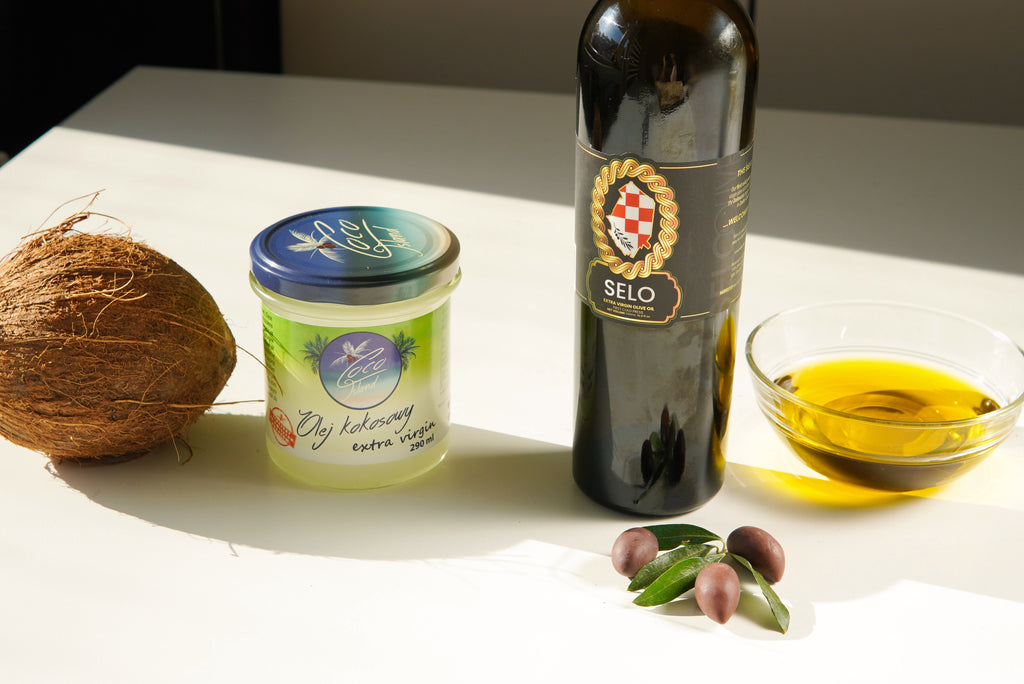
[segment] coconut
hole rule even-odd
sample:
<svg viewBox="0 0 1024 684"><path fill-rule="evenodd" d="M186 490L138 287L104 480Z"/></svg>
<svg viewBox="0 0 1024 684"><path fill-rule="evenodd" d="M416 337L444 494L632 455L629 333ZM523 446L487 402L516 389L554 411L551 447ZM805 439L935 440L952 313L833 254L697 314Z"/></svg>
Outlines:
<svg viewBox="0 0 1024 684"><path fill-rule="evenodd" d="M0 264L0 434L15 443L50 456L56 462L111 463L134 459L177 437L209 409L232 373L236 359L234 337L211 295L191 274L166 256L126 235L84 232L74 227L91 214L86 209L29 237Z"/></svg>

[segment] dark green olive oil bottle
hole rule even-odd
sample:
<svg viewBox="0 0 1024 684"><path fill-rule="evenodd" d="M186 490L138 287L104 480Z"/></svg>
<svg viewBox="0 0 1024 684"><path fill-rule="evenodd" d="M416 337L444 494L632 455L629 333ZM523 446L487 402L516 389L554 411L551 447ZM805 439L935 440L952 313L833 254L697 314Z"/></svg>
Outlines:
<svg viewBox="0 0 1024 684"><path fill-rule="evenodd" d="M600 0L587 17L580 37L577 68L576 259L578 390L573 451L573 478L589 497L610 508L643 515L675 515L700 507L720 490L724 476L724 446L735 358L736 331L749 197L758 55L751 18L734 0Z"/></svg>

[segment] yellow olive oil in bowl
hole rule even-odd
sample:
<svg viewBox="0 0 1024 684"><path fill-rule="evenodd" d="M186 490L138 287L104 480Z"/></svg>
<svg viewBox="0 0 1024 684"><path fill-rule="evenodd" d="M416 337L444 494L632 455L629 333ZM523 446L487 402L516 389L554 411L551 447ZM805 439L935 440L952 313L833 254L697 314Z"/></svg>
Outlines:
<svg viewBox="0 0 1024 684"><path fill-rule="evenodd" d="M999 408L998 403L970 383L942 370L903 360L851 358L815 362L777 379L776 383L802 401L788 404L784 411L787 441L811 467L828 476L877 488L907 490L919 489L947 479L978 462L995 444L987 444L985 422L971 420ZM958 452L961 456L929 464L919 463L920 457L936 456ZM879 460L867 460L865 454L876 455ZM975 444L981 449L967 449Z"/></svg>
<svg viewBox="0 0 1024 684"><path fill-rule="evenodd" d="M959 316L912 306L872 302L841 302L797 309L773 316L754 329L747 341L747 359L751 368L759 407L794 453L810 467L831 479L887 491L914 491L947 483L981 461L1013 431L1024 403L1024 352L1006 336Z"/></svg>

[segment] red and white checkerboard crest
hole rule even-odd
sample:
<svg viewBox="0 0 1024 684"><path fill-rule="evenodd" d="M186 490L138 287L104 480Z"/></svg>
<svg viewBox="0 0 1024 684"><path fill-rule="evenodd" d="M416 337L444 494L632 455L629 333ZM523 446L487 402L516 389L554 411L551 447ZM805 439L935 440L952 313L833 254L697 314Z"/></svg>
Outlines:
<svg viewBox="0 0 1024 684"><path fill-rule="evenodd" d="M631 181L619 189L620 196L612 212L608 217L611 226L610 235L621 251L630 258L634 257L641 248L649 248L654 225L655 201Z"/></svg>

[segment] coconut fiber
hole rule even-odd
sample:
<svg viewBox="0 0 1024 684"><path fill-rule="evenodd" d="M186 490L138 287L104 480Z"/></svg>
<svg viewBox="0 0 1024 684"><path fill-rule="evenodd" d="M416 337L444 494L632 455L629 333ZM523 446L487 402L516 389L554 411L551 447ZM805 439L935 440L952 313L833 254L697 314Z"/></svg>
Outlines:
<svg viewBox="0 0 1024 684"><path fill-rule="evenodd" d="M29 237L0 264L0 433L10 441L46 454L58 462L109 463L133 459L180 435L210 407L229 378L236 360L234 339L213 298L195 278L175 262L151 248L124 235L82 232L74 226L90 215L83 212Z"/></svg>

